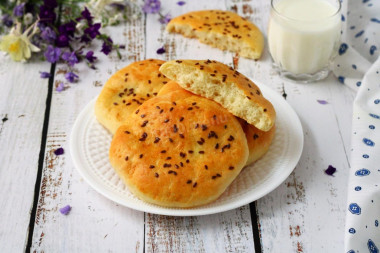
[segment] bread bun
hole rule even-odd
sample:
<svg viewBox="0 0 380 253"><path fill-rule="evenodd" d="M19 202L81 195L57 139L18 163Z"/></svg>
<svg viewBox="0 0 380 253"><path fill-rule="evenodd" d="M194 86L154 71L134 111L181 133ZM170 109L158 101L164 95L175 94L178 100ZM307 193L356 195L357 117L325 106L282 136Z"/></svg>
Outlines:
<svg viewBox="0 0 380 253"><path fill-rule="evenodd" d="M201 42L205 43L223 50L227 50L239 53L240 56L255 59L260 58L264 45L264 38L260 30L252 23L233 12L218 10L205 10L199 11L190 12L172 19L168 24L166 28L167 32L175 32L191 38L195 37Z"/></svg>
<svg viewBox="0 0 380 253"><path fill-rule="evenodd" d="M114 136L110 147L109 156L111 164L128 187L131 192L144 201L166 207L192 207L206 204L217 199L238 175L241 170L246 163L248 155L247 140L240 124L234 116L214 101L194 95L182 89L158 96L147 101L131 114L125 124L118 129Z"/></svg>
<svg viewBox="0 0 380 253"><path fill-rule="evenodd" d="M244 120L240 118L238 118L239 121L246 136L248 145L249 153L248 159L246 163L246 166L251 164L260 159L269 149L274 137L275 133L275 125L268 131L262 131L258 129L254 126L249 124ZM158 94L158 96L164 95L174 91L184 89L175 82L170 82L162 88Z"/></svg>
<svg viewBox="0 0 380 253"><path fill-rule="evenodd" d="M250 124L263 131L269 131L275 123L276 114L273 106L268 100L264 98L260 90L251 80L232 68L220 62L207 60L173 60L165 63L160 67L160 71L169 78L177 82L183 88L196 94L213 100L219 103L230 112L236 116L245 120Z"/></svg>
<svg viewBox="0 0 380 253"><path fill-rule="evenodd" d="M165 61L150 59L146 60L135 62L120 70L110 77L104 86L95 104L95 115L98 121L113 134L119 126L123 124L128 116L139 106L144 102L157 95L158 91L170 80L161 73L159 72L159 68Z"/></svg>

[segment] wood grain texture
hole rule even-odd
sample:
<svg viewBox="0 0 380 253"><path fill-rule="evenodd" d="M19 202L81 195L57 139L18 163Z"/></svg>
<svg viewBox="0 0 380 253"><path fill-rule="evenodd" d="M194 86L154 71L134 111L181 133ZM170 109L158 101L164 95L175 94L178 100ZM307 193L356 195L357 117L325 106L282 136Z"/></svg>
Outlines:
<svg viewBox="0 0 380 253"><path fill-rule="evenodd" d="M246 206L227 212L212 215L196 217L172 217L149 214L145 214L146 220L145 247L147 252L254 252L254 247L249 206ZM220 50L201 43L198 40L185 38L178 34L168 34L165 30L165 26L158 23L156 15L148 15L146 24L147 36L147 58L159 58L164 60L181 59L212 59L220 61L231 66L233 65L232 54L228 52L224 52ZM162 7L164 11L168 10L174 16L183 14L190 11L206 9L225 9L223 2L219 1L186 1L185 6L178 6L175 1L168 1L162 2ZM161 47L166 48L166 53L162 55L157 55L156 50Z"/></svg>
<svg viewBox="0 0 380 253"><path fill-rule="evenodd" d="M126 45L126 50L121 51L123 59L119 60L115 53L108 57L100 53L100 45L94 45L96 55L99 59L96 70L89 69L85 64L79 64L75 66L75 71L80 77L78 82L70 84L66 82L64 78L65 66L58 65L55 78L55 83L64 82L66 87L64 91L58 93L54 88L51 110L44 165L39 199L38 203L31 251L42 252L143 252L144 230L144 213L120 206L104 197L91 188L80 176L74 167L70 155L69 144L70 132L76 118L85 105L98 94L106 80L117 70L127 65L133 61L143 59L145 51L144 14L138 19L119 26L106 28L107 33L111 35L115 43ZM67 216L60 214L59 209L69 204L73 208ZM53 151L62 146L66 152L62 155L57 157Z"/></svg>
<svg viewBox="0 0 380 253"><path fill-rule="evenodd" d="M258 217L260 225L261 239L263 252L343 252L343 240L345 209L347 173L349 168L347 151L349 149L352 108L354 95L350 89L338 83L336 79L331 74L327 80L312 84L296 84L281 79L272 69L270 55L266 47L263 56L259 61L254 62L238 57L239 71L282 94L300 117L304 132L304 150L299 163L289 178L274 191L257 201ZM250 19L262 30L266 38L267 24L269 19L270 1L241 1L235 0L228 3L229 8ZM333 177L327 175L323 172L329 165L333 165L338 171ZM318 103L317 100L326 100L329 104L323 105Z"/></svg>
<svg viewBox="0 0 380 253"><path fill-rule="evenodd" d="M27 241L30 212L33 202L34 189L38 168L38 162L45 108L48 80L39 78L39 71L50 71L50 64L41 64L36 62L32 62L25 64L13 62L8 56L1 55L0 72L0 159L0 207L0 219L1 223L0 230L0 252L19 252L23 251Z"/></svg>

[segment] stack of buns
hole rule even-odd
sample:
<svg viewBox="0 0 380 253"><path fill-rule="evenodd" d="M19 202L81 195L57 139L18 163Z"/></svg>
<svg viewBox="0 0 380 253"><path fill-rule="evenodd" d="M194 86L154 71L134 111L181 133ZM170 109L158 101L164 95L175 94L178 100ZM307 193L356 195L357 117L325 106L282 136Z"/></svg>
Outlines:
<svg viewBox="0 0 380 253"><path fill-rule="evenodd" d="M97 120L114 135L110 146L109 157L112 166L131 192L144 201L154 204L167 207L188 208L209 203L217 199L235 179L243 168L261 158L268 150L275 134L275 111L271 103L264 98L260 90L254 83L237 71L217 61L205 60L177 60L165 62L157 60L149 59L133 63L114 74L106 83L96 102L95 111Z"/></svg>

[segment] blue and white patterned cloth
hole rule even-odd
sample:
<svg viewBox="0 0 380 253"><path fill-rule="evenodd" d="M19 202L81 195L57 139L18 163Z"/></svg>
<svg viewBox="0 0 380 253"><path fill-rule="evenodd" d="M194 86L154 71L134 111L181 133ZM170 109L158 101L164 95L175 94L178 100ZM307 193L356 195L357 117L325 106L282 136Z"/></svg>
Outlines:
<svg viewBox="0 0 380 253"><path fill-rule="evenodd" d="M342 0L342 19L343 23L342 36L342 43L340 47L339 54L334 63L333 71L339 81L357 91L353 109L352 133L347 205L345 240L345 252L350 253L379 253L380 247L380 130L380 9L380 0Z"/></svg>

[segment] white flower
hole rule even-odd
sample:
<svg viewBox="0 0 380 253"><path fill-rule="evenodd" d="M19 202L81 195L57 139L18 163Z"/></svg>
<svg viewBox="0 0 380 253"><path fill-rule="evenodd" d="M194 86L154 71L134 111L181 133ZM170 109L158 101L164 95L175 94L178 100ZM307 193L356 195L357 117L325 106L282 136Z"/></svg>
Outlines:
<svg viewBox="0 0 380 253"><path fill-rule="evenodd" d="M114 3L122 3L125 1L123 0L91 0L87 5L87 6L95 16L95 18L97 18L105 8L108 5Z"/></svg>
<svg viewBox="0 0 380 253"><path fill-rule="evenodd" d="M21 24L16 22L16 26L11 30L9 34L2 37L0 43L0 50L5 52L9 54L14 61L25 61L31 57L31 52L39 52L40 50L39 48L32 44L30 40L33 36L38 30L36 23L31 26L27 29L26 29L24 33L21 33Z"/></svg>
<svg viewBox="0 0 380 253"><path fill-rule="evenodd" d="M25 26L26 25L30 25L33 21L33 15L30 13L26 13L23 18Z"/></svg>

